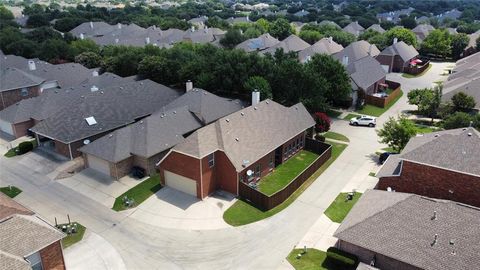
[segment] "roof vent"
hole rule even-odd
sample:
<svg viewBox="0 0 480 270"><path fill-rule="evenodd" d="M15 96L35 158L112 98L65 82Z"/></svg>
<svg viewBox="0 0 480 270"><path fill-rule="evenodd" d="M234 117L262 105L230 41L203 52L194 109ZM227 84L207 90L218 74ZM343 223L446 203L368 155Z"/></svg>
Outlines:
<svg viewBox="0 0 480 270"><path fill-rule="evenodd" d="M86 145L90 143L90 140L86 139L83 141L84 146L85 145Z"/></svg>
<svg viewBox="0 0 480 270"><path fill-rule="evenodd" d="M431 244L432 247L437 243L438 239L438 234L435 234L434 236L434 240Z"/></svg>
<svg viewBox="0 0 480 270"><path fill-rule="evenodd" d="M228 118L224 120L226 120L226 122L230 122L230 120Z"/></svg>
<svg viewBox="0 0 480 270"><path fill-rule="evenodd" d="M113 134L109 134L110 139L112 136L113 138Z"/></svg>
<svg viewBox="0 0 480 270"><path fill-rule="evenodd" d="M254 110L257 110L259 108L255 107L254 106Z"/></svg>
<svg viewBox="0 0 480 270"><path fill-rule="evenodd" d="M96 119L92 116L85 118L86 121L89 126L91 126L97 124L97 123Z"/></svg>
<svg viewBox="0 0 480 270"><path fill-rule="evenodd" d="M99 90L99 88L94 85L91 87L91 92L95 92Z"/></svg>
<svg viewBox="0 0 480 270"><path fill-rule="evenodd" d="M140 124L143 124L143 120L142 121L141 119Z"/></svg>
<svg viewBox="0 0 480 270"><path fill-rule="evenodd" d="M244 112L241 112L241 115L244 116L245 115Z"/></svg>
<svg viewBox="0 0 480 270"><path fill-rule="evenodd" d="M176 111L173 111L173 114L176 114Z"/></svg>
<svg viewBox="0 0 480 270"><path fill-rule="evenodd" d="M266 104L269 104L269 101L267 99Z"/></svg>
<svg viewBox="0 0 480 270"><path fill-rule="evenodd" d="M237 141L238 143L239 139L238 137L234 139L236 140L234 141Z"/></svg>
<svg viewBox="0 0 480 270"><path fill-rule="evenodd" d="M466 134L470 137L472 136L472 133L470 132Z"/></svg>
<svg viewBox="0 0 480 270"><path fill-rule="evenodd" d="M462 131L466 131L468 129L466 128L462 128Z"/></svg>
<svg viewBox="0 0 480 270"><path fill-rule="evenodd" d="M439 137L439 135L437 134L435 134L434 137Z"/></svg>
<svg viewBox="0 0 480 270"><path fill-rule="evenodd" d="M431 219L432 220L437 220L437 211L435 211L434 210L433 215Z"/></svg>

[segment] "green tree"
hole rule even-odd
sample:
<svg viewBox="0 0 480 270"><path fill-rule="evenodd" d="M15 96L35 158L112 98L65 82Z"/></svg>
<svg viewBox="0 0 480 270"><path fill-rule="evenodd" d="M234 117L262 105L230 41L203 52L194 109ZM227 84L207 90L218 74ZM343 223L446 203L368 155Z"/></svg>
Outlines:
<svg viewBox="0 0 480 270"><path fill-rule="evenodd" d="M271 26L270 22L263 18L261 18L254 23L261 29L263 33L271 31L270 30L270 26Z"/></svg>
<svg viewBox="0 0 480 270"><path fill-rule="evenodd" d="M417 40L415 34L410 30L405 28L399 27L394 27L384 33L385 36L387 41L388 45L392 45L394 38L398 38L398 41L403 41L406 43L415 47L417 46Z"/></svg>
<svg viewBox="0 0 480 270"><path fill-rule="evenodd" d="M253 76L249 78L248 78L246 82L244 83L244 87L248 92L259 91L261 100L270 99L272 98L272 93L271 88L267 80L260 76Z"/></svg>
<svg viewBox="0 0 480 270"><path fill-rule="evenodd" d="M471 96L470 96L463 92L459 92L454 95L451 99L453 106L454 111L466 112L470 112L475 106L476 104L475 99Z"/></svg>
<svg viewBox="0 0 480 270"><path fill-rule="evenodd" d="M14 17L13 13L4 6L2 5L0 5L0 19L3 20L13 20L14 18Z"/></svg>
<svg viewBox="0 0 480 270"><path fill-rule="evenodd" d="M32 41L28 39L20 39L22 40L15 41L7 45L5 49L5 52L9 54L13 54L18 56L22 56L26 58L32 58L36 57L37 45L38 47L37 43Z"/></svg>
<svg viewBox="0 0 480 270"><path fill-rule="evenodd" d="M450 56L452 51L451 43L451 39L450 35L447 30L443 29L435 29L425 38L421 45L420 49L421 53L426 54L431 54L439 56L444 58Z"/></svg>
<svg viewBox="0 0 480 270"><path fill-rule="evenodd" d="M86 51L77 55L75 58L75 62L81 64L86 67L89 68L95 68L100 66L101 64L102 59L101 56L94 52L90 51Z"/></svg>
<svg viewBox="0 0 480 270"><path fill-rule="evenodd" d="M391 117L389 119L377 133L380 138L380 142L386 144L394 150L394 151L399 152L404 148L410 139L416 135L416 129L414 124L406 118L402 116L400 116L397 121L395 118Z"/></svg>
<svg viewBox="0 0 480 270"><path fill-rule="evenodd" d="M239 29L233 28L227 31L224 37L220 40L220 44L225 47L229 48L233 48L237 45L245 40L244 36L242 34Z"/></svg>
<svg viewBox="0 0 480 270"><path fill-rule="evenodd" d="M56 21L54 25L54 28L62 32L67 32L71 30L82 23L87 21L87 20L83 18L71 17L64 17L66 18L61 18Z"/></svg>
<svg viewBox="0 0 480 270"><path fill-rule="evenodd" d="M427 88L421 89L414 89L408 93L408 102L413 105L417 105L419 112L424 115L431 117L433 123L433 119L436 115L437 111L440 106L441 102L442 88L441 86L437 86L432 89Z"/></svg>
<svg viewBox="0 0 480 270"><path fill-rule="evenodd" d="M27 26L32 28L44 26L48 26L49 25L49 21L47 16L42 14L33 14L32 16L31 14L27 20Z"/></svg>
<svg viewBox="0 0 480 270"><path fill-rule="evenodd" d="M317 31L310 30L306 30L305 31L301 31L300 30L299 37L305 41L310 44L313 44L322 38L322 35Z"/></svg>
<svg viewBox="0 0 480 270"><path fill-rule="evenodd" d="M48 61L64 60L68 61L73 60L73 53L69 45L65 41L58 39L49 39L42 43L39 53L39 58Z"/></svg>
<svg viewBox="0 0 480 270"><path fill-rule="evenodd" d="M294 33L294 30L290 24L287 20L283 18L278 18L280 19L277 19L271 24L269 33L273 36L281 40L285 39L287 37L293 33Z"/></svg>
<svg viewBox="0 0 480 270"><path fill-rule="evenodd" d="M476 49L479 50L480 50L480 35L476 40Z"/></svg>
<svg viewBox="0 0 480 270"><path fill-rule="evenodd" d="M401 25L406 28L408 29L412 29L416 27L417 25L416 20L412 17L405 17L401 19L400 24Z"/></svg>
<svg viewBox="0 0 480 270"><path fill-rule="evenodd" d="M442 124L444 129L453 129L466 127L470 126L471 122L473 122L474 118L470 115L468 113L462 112L454 112L456 113L450 115L446 118L443 120L443 124Z"/></svg>
<svg viewBox="0 0 480 270"><path fill-rule="evenodd" d="M87 39L82 40L80 39L81 40L76 40L72 42L70 44L73 51L74 55L78 55L85 52L92 52L98 54L100 53L100 48L93 40Z"/></svg>
<svg viewBox="0 0 480 270"><path fill-rule="evenodd" d="M460 59L465 49L468 45L470 39L468 35L464 33L460 33L452 36L452 42L451 40L452 48L452 57L455 59Z"/></svg>
<svg viewBox="0 0 480 270"><path fill-rule="evenodd" d="M262 33L257 27L249 27L243 34L244 38L247 39L256 38L263 34Z"/></svg>

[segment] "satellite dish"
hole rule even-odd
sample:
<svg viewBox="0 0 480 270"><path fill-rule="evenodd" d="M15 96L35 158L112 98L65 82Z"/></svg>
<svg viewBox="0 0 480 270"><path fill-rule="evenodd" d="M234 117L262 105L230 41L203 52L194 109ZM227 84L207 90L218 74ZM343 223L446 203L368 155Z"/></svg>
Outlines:
<svg viewBox="0 0 480 270"><path fill-rule="evenodd" d="M83 144L86 145L90 143L90 140L87 139L83 141Z"/></svg>
<svg viewBox="0 0 480 270"><path fill-rule="evenodd" d="M392 192L392 188L391 187L387 187L387 190L388 192Z"/></svg>
<svg viewBox="0 0 480 270"><path fill-rule="evenodd" d="M249 170L246 172L247 176L252 176L253 175L253 171L251 170Z"/></svg>

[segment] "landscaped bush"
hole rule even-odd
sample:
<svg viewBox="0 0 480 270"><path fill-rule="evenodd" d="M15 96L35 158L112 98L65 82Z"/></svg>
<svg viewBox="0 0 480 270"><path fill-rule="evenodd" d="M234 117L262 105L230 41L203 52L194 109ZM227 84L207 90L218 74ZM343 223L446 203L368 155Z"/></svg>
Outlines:
<svg viewBox="0 0 480 270"><path fill-rule="evenodd" d="M17 154L19 155L24 154L32 150L34 146L32 142L26 141L28 142L22 142L18 145L17 150Z"/></svg>
<svg viewBox="0 0 480 270"><path fill-rule="evenodd" d="M327 114L322 112L316 112L314 116L314 117L316 123L315 128L316 132L322 132L320 133L326 132L330 129L331 121Z"/></svg>
<svg viewBox="0 0 480 270"><path fill-rule="evenodd" d="M318 134L315 136L316 141L317 140L323 142L325 142L325 136Z"/></svg>
<svg viewBox="0 0 480 270"><path fill-rule="evenodd" d="M343 268L354 269L358 262L358 259L355 255L345 252L334 247L331 247L327 249L327 258L330 262L339 266Z"/></svg>

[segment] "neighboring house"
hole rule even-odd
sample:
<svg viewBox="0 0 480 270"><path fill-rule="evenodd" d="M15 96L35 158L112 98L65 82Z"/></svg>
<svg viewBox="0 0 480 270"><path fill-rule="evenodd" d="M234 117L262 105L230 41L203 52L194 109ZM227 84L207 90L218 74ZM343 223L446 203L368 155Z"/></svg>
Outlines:
<svg viewBox="0 0 480 270"><path fill-rule="evenodd" d="M462 12L457 9L453 9L449 11L447 11L445 12L436 16L436 18L440 21L438 22L443 22L445 19L456 20L460 18L462 14Z"/></svg>
<svg viewBox="0 0 480 270"><path fill-rule="evenodd" d="M480 209L451 201L439 200L412 194L374 190L367 190L353 207L334 234L338 240L336 247L346 252L356 255L360 262L371 265L377 269L402 270L416 270L420 269L431 270L477 269L480 262L480 244L480 235L478 231L478 222L480 218Z"/></svg>
<svg viewBox="0 0 480 270"><path fill-rule="evenodd" d="M33 269L56 270L66 270L63 254L61 241L66 235L49 224L44 220L31 211L0 192L0 269L11 270L26 270Z"/></svg>
<svg viewBox="0 0 480 270"><path fill-rule="evenodd" d="M29 74L19 69L15 68L8 68L0 69L0 111L11 105L16 103L23 99L37 96L41 93L40 89L41 85L45 80L34 75Z"/></svg>
<svg viewBox="0 0 480 270"><path fill-rule="evenodd" d="M294 28L296 32L296 33L300 33L300 32L303 27L304 26L307 24L302 22L296 21L292 22L291 23L291 24Z"/></svg>
<svg viewBox="0 0 480 270"><path fill-rule="evenodd" d="M428 36L428 34L434 30L436 29L431 25L429 24L420 24L416 26L412 31L416 36L418 41L421 42Z"/></svg>
<svg viewBox="0 0 480 270"><path fill-rule="evenodd" d="M376 45L368 43L367 41L361 40L352 43L339 52L332 56L341 62L345 59L344 56L348 56L348 63L354 62L366 56L376 57L380 52Z"/></svg>
<svg viewBox="0 0 480 270"><path fill-rule="evenodd" d="M430 18L426 16L422 16L418 18L416 16L415 19L418 25L419 24L426 24L430 22Z"/></svg>
<svg viewBox="0 0 480 270"><path fill-rule="evenodd" d="M407 44L403 41L397 42L397 39L395 39L392 45L386 48L378 55L377 54L376 60L380 62L385 67L387 72L404 72L404 68L408 67L411 61L417 58L419 55L418 51L412 46Z"/></svg>
<svg viewBox="0 0 480 270"><path fill-rule="evenodd" d="M180 95L177 91L149 80L142 80L119 85L102 88L96 87L86 88L79 86L61 95L61 106L54 110L53 114L37 123L30 129L34 134L42 147L49 148L70 159L81 155L78 148L117 129L133 123L151 114L172 101Z"/></svg>
<svg viewBox="0 0 480 270"><path fill-rule="evenodd" d="M366 29L367 30L372 30L382 34L386 32L379 24L372 24L371 26Z"/></svg>
<svg viewBox="0 0 480 270"><path fill-rule="evenodd" d="M332 21L326 20L324 20L319 23L317 24L320 26L332 26L336 28L341 29L341 27L336 23Z"/></svg>
<svg viewBox="0 0 480 270"><path fill-rule="evenodd" d="M206 25L208 18L207 16L198 16L200 17L193 18L188 21L189 23L193 25L199 29L204 29Z"/></svg>
<svg viewBox="0 0 480 270"><path fill-rule="evenodd" d="M377 14L376 18L377 17L380 21L390 21L396 23L400 22L401 18L399 17L404 16L409 16L414 9L415 8L410 7L408 7L410 8L393 11L382 13Z"/></svg>
<svg viewBox="0 0 480 270"><path fill-rule="evenodd" d="M259 36L259 37L246 40L236 46L237 49L241 49L247 52L260 51L262 51L269 48L274 46L280 42L279 40L273 37L268 33L266 33Z"/></svg>
<svg viewBox="0 0 480 270"><path fill-rule="evenodd" d="M300 51L298 56L301 63L305 63L309 61L313 55L318 54L324 54L331 55L339 52L343 50L343 46L333 41L332 37L328 37L330 38L323 38L318 41L311 46L301 51Z"/></svg>
<svg viewBox="0 0 480 270"><path fill-rule="evenodd" d="M357 22L359 21L354 21L356 22L352 22L343 28L343 32L344 31L351 34L355 35L357 37L361 34L362 34L365 29Z"/></svg>
<svg viewBox="0 0 480 270"><path fill-rule="evenodd" d="M205 28L201 30L197 30L193 28L187 31L186 30L183 40L188 42L205 44L206 43L212 43L221 39L226 32L220 29L216 28Z"/></svg>
<svg viewBox="0 0 480 270"><path fill-rule="evenodd" d="M89 167L118 179L130 173L133 166L141 167L149 174L155 173L155 164L173 147L177 144L183 142L186 137L199 128L211 123L220 118L230 114L243 108L241 101L222 98L200 89L192 89L152 115L126 127L119 129L80 148L78 151L82 152L86 167Z"/></svg>
<svg viewBox="0 0 480 270"><path fill-rule="evenodd" d="M456 201L478 207L480 206L480 164L480 133L472 127L435 132L413 137L399 155L391 155L377 175L379 179L376 189L386 190L390 189L399 192L407 192L429 197Z"/></svg>
<svg viewBox="0 0 480 270"><path fill-rule="evenodd" d="M275 53L277 49L283 49L284 54L285 53L294 52L296 53L301 51L311 46L309 44L301 39L301 38L293 34L288 37L280 42L269 48L262 51L262 53L266 54L267 53L273 54Z"/></svg>
<svg viewBox="0 0 480 270"><path fill-rule="evenodd" d="M248 16L244 17L231 17L226 20L227 23L231 25L238 23L249 23L251 22Z"/></svg>
<svg viewBox="0 0 480 270"><path fill-rule="evenodd" d="M477 52L477 39L479 39L480 37L480 30L479 30L476 32L468 35L469 39L469 42L466 48L465 48L462 56L464 57L468 56Z"/></svg>
<svg viewBox="0 0 480 270"><path fill-rule="evenodd" d="M454 35L458 34L458 33L456 29L457 28L453 28L449 27L450 28L446 28L446 29L450 35Z"/></svg>
<svg viewBox="0 0 480 270"><path fill-rule="evenodd" d="M293 14L294 16L302 18L310 14L310 12L303 9Z"/></svg>
<svg viewBox="0 0 480 270"><path fill-rule="evenodd" d="M247 182L256 181L268 174L275 168L297 152L304 148L306 131L316 125L311 116L302 104L285 107L268 99L258 103L259 97L254 92L251 106L220 119L215 122L196 131L181 143L176 145L159 163L160 177L162 184L203 199L216 190L222 190L238 195L238 187L239 181Z"/></svg>

